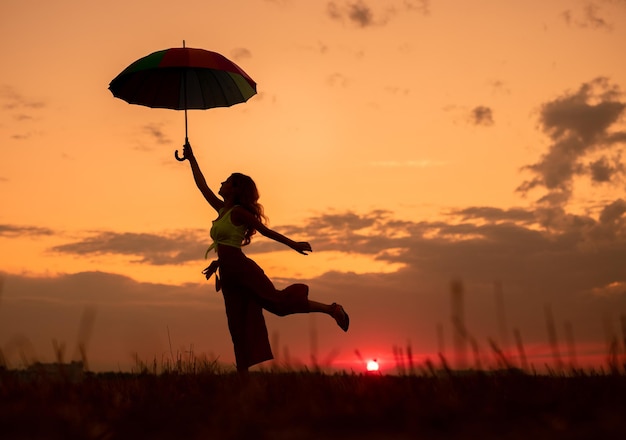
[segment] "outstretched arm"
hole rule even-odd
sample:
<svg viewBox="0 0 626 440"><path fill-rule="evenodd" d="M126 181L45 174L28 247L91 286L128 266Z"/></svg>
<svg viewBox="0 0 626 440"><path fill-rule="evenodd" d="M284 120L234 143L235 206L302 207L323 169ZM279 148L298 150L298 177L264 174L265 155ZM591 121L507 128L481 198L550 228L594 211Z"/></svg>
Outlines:
<svg viewBox="0 0 626 440"><path fill-rule="evenodd" d="M307 242L296 242L285 236L271 229L259 222L259 226L256 228L258 232L267 237L274 240L286 245L298 252L304 255L307 255L307 252L312 252L311 245Z"/></svg>
<svg viewBox="0 0 626 440"><path fill-rule="evenodd" d="M218 197L215 194L209 187L200 169L190 144L186 143L183 147L183 159L187 159L190 164L195 182L198 188L204 197L215 210L218 211L224 206L224 202Z"/></svg>
<svg viewBox="0 0 626 440"><path fill-rule="evenodd" d="M293 249L299 253L304 255L308 255L307 252L312 252L311 245L307 242L297 242L267 227L249 212L242 208L234 208L231 215L232 221L237 224L246 224L253 228L263 235L267 237L283 244Z"/></svg>

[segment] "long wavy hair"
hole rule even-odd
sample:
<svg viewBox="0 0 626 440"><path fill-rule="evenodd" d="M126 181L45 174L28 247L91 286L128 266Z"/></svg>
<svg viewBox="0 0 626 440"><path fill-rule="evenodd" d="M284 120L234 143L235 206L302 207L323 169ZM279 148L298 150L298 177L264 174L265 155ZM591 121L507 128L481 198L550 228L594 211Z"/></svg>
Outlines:
<svg viewBox="0 0 626 440"><path fill-rule="evenodd" d="M253 179L246 175L239 173L233 173L231 176L231 181L234 191L233 198L234 204L242 207L254 215L257 220L266 225L268 219L265 215L263 206L258 202L259 194L257 187ZM247 245L251 242L251 238L257 231L253 228L248 228L245 234L243 245Z"/></svg>

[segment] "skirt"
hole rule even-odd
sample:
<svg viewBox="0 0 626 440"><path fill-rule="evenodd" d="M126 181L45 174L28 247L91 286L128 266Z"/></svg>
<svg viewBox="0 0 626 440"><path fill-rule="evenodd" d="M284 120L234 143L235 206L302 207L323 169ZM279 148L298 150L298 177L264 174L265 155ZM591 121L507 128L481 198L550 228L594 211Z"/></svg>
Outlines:
<svg viewBox="0 0 626 440"><path fill-rule="evenodd" d="M225 255L219 257L219 271L221 282L221 288L224 299L228 325L234 347L236 363L238 368L247 368L261 362L273 359L267 330L263 314L264 309L276 315L281 316L297 313L309 313L308 296L308 286L304 284L293 284L282 290L277 290L271 281L257 264L241 252L229 252Z"/></svg>

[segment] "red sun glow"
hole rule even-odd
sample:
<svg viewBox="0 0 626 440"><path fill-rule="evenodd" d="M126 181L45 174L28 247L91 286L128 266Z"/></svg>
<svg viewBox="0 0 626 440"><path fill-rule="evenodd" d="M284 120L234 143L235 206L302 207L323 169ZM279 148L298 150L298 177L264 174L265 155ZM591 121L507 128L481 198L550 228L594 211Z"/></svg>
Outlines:
<svg viewBox="0 0 626 440"><path fill-rule="evenodd" d="M367 371L371 372L375 372L379 370L379 365L377 361L375 360L370 360L369 362L368 360L366 367Z"/></svg>

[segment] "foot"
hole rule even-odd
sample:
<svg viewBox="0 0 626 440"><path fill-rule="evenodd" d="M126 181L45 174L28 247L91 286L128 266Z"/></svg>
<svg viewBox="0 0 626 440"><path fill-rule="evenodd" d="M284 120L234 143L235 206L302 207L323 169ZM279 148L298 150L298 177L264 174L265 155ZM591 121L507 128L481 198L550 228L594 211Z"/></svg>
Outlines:
<svg viewBox="0 0 626 440"><path fill-rule="evenodd" d="M345 332L347 332L349 325L349 317L341 305L334 303L331 306L331 315L335 320L340 328Z"/></svg>

